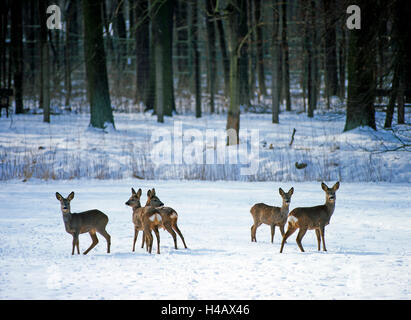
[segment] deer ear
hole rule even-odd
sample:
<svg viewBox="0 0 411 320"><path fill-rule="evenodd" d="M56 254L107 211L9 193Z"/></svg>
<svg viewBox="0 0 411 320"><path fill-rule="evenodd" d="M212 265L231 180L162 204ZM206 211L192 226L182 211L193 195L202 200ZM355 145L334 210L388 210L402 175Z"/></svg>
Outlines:
<svg viewBox="0 0 411 320"><path fill-rule="evenodd" d="M284 194L284 190L283 192L282 188L279 188L279 193L282 197Z"/></svg>
<svg viewBox="0 0 411 320"><path fill-rule="evenodd" d="M57 200L61 201L62 200L62 196L57 192L56 191L56 196Z"/></svg>
<svg viewBox="0 0 411 320"><path fill-rule="evenodd" d="M152 188L152 196L154 197L156 195L155 190L156 189Z"/></svg>
<svg viewBox="0 0 411 320"><path fill-rule="evenodd" d="M147 197L150 198L151 196L151 190L148 190L147 193Z"/></svg>
<svg viewBox="0 0 411 320"><path fill-rule="evenodd" d="M133 187L132 186L131 191L133 195L136 194L136 193Z"/></svg>
<svg viewBox="0 0 411 320"><path fill-rule="evenodd" d="M291 196L293 194L294 190L293 186L289 191L288 194Z"/></svg>
<svg viewBox="0 0 411 320"><path fill-rule="evenodd" d="M321 184L322 189L326 192L328 191L328 187L323 181Z"/></svg>
<svg viewBox="0 0 411 320"><path fill-rule="evenodd" d="M140 198L142 193L142 189L140 187L139 190L137 192L137 197Z"/></svg>
<svg viewBox="0 0 411 320"><path fill-rule="evenodd" d="M74 192L71 192L67 198L67 200L71 201L74 197Z"/></svg>
<svg viewBox="0 0 411 320"><path fill-rule="evenodd" d="M335 191L337 191L339 188L340 183L338 180L333 187L332 189Z"/></svg>

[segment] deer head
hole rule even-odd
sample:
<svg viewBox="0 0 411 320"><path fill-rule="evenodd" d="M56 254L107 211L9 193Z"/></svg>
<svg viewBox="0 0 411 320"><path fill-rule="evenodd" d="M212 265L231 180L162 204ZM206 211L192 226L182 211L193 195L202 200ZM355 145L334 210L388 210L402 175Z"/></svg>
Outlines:
<svg viewBox="0 0 411 320"><path fill-rule="evenodd" d="M340 184L338 180L332 188L329 188L323 181L321 184L322 189L325 191L326 195L326 202L329 203L334 203L336 200L336 192L339 188L339 186Z"/></svg>
<svg viewBox="0 0 411 320"><path fill-rule="evenodd" d="M153 187L152 190L148 190L147 195L147 199L146 206L158 207L163 206L164 206L164 204L156 195L155 190Z"/></svg>
<svg viewBox="0 0 411 320"><path fill-rule="evenodd" d="M131 192L132 192L131 196L127 202L125 202L125 204L131 207L141 207L140 196L141 198L142 191L140 187L136 193L134 189L135 188L131 188Z"/></svg>
<svg viewBox="0 0 411 320"><path fill-rule="evenodd" d="M291 201L291 197L294 191L294 190L293 186L286 194L281 187L280 189L279 187L279 194L280 194L282 198L285 203L285 204L289 205Z"/></svg>
<svg viewBox="0 0 411 320"><path fill-rule="evenodd" d="M59 199L61 206L61 210L63 214L66 213L70 213L71 211L70 206L70 202L74 197L74 192L71 192L68 196L67 198L62 197L57 191L56 193L56 197L58 201Z"/></svg>

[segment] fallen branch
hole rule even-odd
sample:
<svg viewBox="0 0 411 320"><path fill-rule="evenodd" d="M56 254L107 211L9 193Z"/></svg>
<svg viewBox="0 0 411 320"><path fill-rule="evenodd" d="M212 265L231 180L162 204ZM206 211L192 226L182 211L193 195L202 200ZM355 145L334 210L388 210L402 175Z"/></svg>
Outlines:
<svg viewBox="0 0 411 320"><path fill-rule="evenodd" d="M290 144L288 145L291 147L294 141L294 137L296 132L296 130L294 127L293 131Z"/></svg>

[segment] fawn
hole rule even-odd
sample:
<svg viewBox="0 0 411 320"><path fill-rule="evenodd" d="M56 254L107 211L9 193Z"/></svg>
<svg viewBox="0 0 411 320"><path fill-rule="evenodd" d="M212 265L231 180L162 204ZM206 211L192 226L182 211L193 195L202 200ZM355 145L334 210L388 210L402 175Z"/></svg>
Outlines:
<svg viewBox="0 0 411 320"><path fill-rule="evenodd" d="M177 244L176 231L181 239L185 248L187 248L184 238L177 224L178 216L177 212L172 208L168 207L164 207L163 203L156 195L155 189L153 187L152 190L148 190L147 195L147 199L146 206L150 206L154 207L159 210L162 218L163 227L172 235L174 242L175 249L178 249Z"/></svg>
<svg viewBox="0 0 411 320"><path fill-rule="evenodd" d="M71 213L70 202L74 197L74 192L71 192L67 198L62 197L57 191L56 193L56 197L60 202L66 231L73 235L72 251L72 255L74 255L75 246L77 248L77 252L79 255L79 234L89 232L93 243L90 246L83 254L85 255L98 244L98 240L96 232L100 233L107 241L107 253L110 253L111 238L105 229L109 220L106 214L96 209L86 211L79 213Z"/></svg>
<svg viewBox="0 0 411 320"><path fill-rule="evenodd" d="M285 241L292 234L299 228L300 229L296 239L297 244L301 251L304 252L304 250L301 242L307 230L315 230L317 238L318 250L320 252L320 243L322 238L323 250L326 251L325 240L325 226L329 224L330 220L335 208L336 196L336 191L338 190L340 183L338 182L330 189L326 184L322 182L321 185L326 194L326 201L324 205L322 205L311 207L301 207L293 209L289 214L287 220L288 226L287 231L283 237L280 250L280 253L282 253Z"/></svg>
<svg viewBox="0 0 411 320"><path fill-rule="evenodd" d="M158 210L150 206L142 207L141 206L140 198L143 191L140 188L136 193L134 189L135 188L131 188L132 194L129 200L125 204L132 207L133 212L132 219L134 226L135 234L134 232L133 246L132 251L135 252L135 245L138 235L139 231L143 231L142 248L144 247L144 243L146 243L146 248L149 253L151 253L153 241L151 230L154 230L157 240L157 253L160 254L160 241L158 229L160 227L162 227L162 218Z"/></svg>
<svg viewBox="0 0 411 320"><path fill-rule="evenodd" d="M273 243L274 236L275 230L275 226L278 226L280 230L282 236L284 236L284 226L286 222L290 203L294 189L293 187L286 193L279 187L279 193L283 200L281 209L280 207L270 206L263 203L258 203L253 206L250 210L254 223L251 228L251 242L257 242L256 237L256 231L259 226L264 223L271 226L271 243Z"/></svg>

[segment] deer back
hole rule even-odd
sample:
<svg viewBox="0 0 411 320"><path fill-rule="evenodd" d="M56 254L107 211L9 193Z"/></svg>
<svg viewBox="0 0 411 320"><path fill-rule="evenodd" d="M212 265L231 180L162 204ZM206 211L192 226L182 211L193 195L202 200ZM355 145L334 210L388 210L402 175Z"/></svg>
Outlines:
<svg viewBox="0 0 411 320"><path fill-rule="evenodd" d="M294 209L290 212L289 217L293 216L296 220L290 219L293 221L300 227L302 226L311 229L315 229L329 224L330 219L333 213L334 209L333 207L329 207L326 205L318 205L320 206L308 207L300 207Z"/></svg>
<svg viewBox="0 0 411 320"><path fill-rule="evenodd" d="M102 212L96 209L95 209L77 213L73 213L63 214L63 218L65 225L66 231L70 233L76 232L83 233L88 232L93 229L104 229L108 222L108 216Z"/></svg>
<svg viewBox="0 0 411 320"><path fill-rule="evenodd" d="M284 213L282 212L281 208L264 204L265 203L257 203L252 207L250 211L254 218L255 219L260 222L271 225L272 224L282 224L286 222L288 212Z"/></svg>

